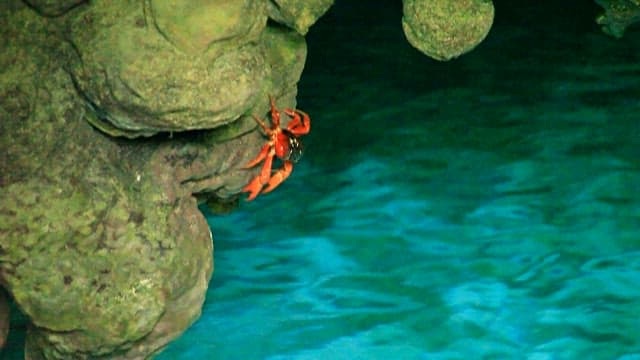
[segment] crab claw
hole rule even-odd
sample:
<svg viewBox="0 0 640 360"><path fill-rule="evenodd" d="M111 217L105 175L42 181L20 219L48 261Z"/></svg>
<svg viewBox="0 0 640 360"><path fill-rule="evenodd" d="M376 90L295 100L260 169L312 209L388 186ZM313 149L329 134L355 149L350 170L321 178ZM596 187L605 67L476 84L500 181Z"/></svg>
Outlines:
<svg viewBox="0 0 640 360"><path fill-rule="evenodd" d="M285 180L288 178L291 173L293 168L293 163L288 160L284 162L283 168L277 171L273 174L268 182L267 186L261 193L267 193L273 190Z"/></svg>
<svg viewBox="0 0 640 360"><path fill-rule="evenodd" d="M310 132L310 119L308 114L303 111L296 109L285 109L284 112L292 118L288 124L287 130L296 136L304 135Z"/></svg>
<svg viewBox="0 0 640 360"><path fill-rule="evenodd" d="M246 200L246 201L250 201L256 198L262 189L263 185L261 181L260 180L260 176L256 177L248 184L242 189L242 192L248 192L250 193Z"/></svg>
<svg viewBox="0 0 640 360"><path fill-rule="evenodd" d="M242 189L242 192L249 192L250 194L247 199L247 201L251 201L261 192L262 188L265 184L271 184L270 180L274 154L268 152L270 146L268 143L263 149L258 157L254 160L250 162L247 166L255 166L256 160L261 161L265 159L261 170L259 175L254 178L251 182Z"/></svg>

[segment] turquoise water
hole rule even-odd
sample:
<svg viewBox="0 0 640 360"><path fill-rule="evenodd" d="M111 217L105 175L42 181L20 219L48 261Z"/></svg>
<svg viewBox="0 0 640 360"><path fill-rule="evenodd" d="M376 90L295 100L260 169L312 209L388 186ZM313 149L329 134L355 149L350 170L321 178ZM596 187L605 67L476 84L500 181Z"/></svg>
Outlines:
<svg viewBox="0 0 640 360"><path fill-rule="evenodd" d="M530 359L640 359L640 75L640 31L630 31L624 39L615 41L600 34L594 22L593 8L565 13L534 7L524 10L496 5L497 23L486 41L473 52L453 62L437 63L422 56L405 43L400 26L400 8L391 1L381 1L381 8L366 5L367 15L351 2L339 1L308 35L309 53L299 92L298 106L312 115L312 133L304 138L306 155L294 169L292 176L272 194L262 195L228 216L207 215L214 235L215 269L201 318L157 359L180 359Z"/></svg>
<svg viewBox="0 0 640 360"><path fill-rule="evenodd" d="M638 124L621 112L605 114L582 104L573 111L551 101L540 111L501 105L508 120L499 121L481 109L440 110L440 119L425 121L414 115L434 98L409 100L401 108L380 108L351 121L383 118L408 120L399 126L386 129L364 149L354 150L348 162L337 158L332 172L309 161L298 166L287 184L227 217L209 217L216 244L216 268L202 318L160 358L179 358L248 359L640 359L640 250L640 192L636 191L640 182ZM316 139L310 153L322 148Z"/></svg>
<svg viewBox="0 0 640 360"><path fill-rule="evenodd" d="M306 138L307 152L290 179L273 193L258 198L227 217L208 216L215 239L216 268L201 319L158 359L605 359L640 359L640 85L640 33L617 42L600 35L593 19L532 28L525 18L522 24L498 23L489 38L477 51L451 63L439 64L422 57L404 43L396 21L363 31L355 10L350 17L333 13L317 26L327 32L309 34L309 61L300 87L299 106L312 114L312 133Z"/></svg>

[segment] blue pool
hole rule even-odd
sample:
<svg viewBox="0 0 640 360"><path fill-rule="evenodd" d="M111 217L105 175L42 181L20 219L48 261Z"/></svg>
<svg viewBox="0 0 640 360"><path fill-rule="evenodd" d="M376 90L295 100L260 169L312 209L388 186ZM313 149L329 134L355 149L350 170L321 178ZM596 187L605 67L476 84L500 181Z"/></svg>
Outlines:
<svg viewBox="0 0 640 360"><path fill-rule="evenodd" d="M638 32L616 42L601 34L591 18L571 23L539 24L498 22L484 45L452 63L438 63L424 58L404 43L397 22L389 21L363 32L357 12L336 14L334 8L309 36L309 60L300 87L299 106L312 114L312 132L307 138L307 152L289 180L272 194L264 195L228 216L208 216L214 236L216 268L201 319L158 359L428 359L640 359L640 92L640 45Z"/></svg>

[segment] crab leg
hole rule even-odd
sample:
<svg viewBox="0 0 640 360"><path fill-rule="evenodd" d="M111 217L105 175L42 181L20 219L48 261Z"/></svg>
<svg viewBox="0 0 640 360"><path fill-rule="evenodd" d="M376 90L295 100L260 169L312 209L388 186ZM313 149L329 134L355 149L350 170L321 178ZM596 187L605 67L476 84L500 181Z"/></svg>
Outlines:
<svg viewBox="0 0 640 360"><path fill-rule="evenodd" d="M276 152L272 149L267 156L260 173L259 177L262 185L266 184L269 180L271 176L271 172L274 154Z"/></svg>
<svg viewBox="0 0 640 360"><path fill-rule="evenodd" d="M270 97L271 112L271 116L272 120L271 120L274 129L279 127L280 125L280 113L276 107L275 101L273 97L270 94L269 99Z"/></svg>
<svg viewBox="0 0 640 360"><path fill-rule="evenodd" d="M263 185L260 181L260 177L255 177L253 180L242 189L242 192L248 192L250 193L246 200L246 201L250 201L257 197L257 196L260 192L263 186Z"/></svg>
<svg viewBox="0 0 640 360"><path fill-rule="evenodd" d="M267 193L271 191L288 178L292 171L293 167L293 162L286 160L288 161L284 161L284 165L282 169L276 171L268 182L268 186L261 193Z"/></svg>
<svg viewBox="0 0 640 360"><path fill-rule="evenodd" d="M274 154L270 153L271 154L266 155L266 159L264 164L259 175L254 178L251 182L242 189L242 192L249 192L250 194L247 199L247 201L253 200L261 191L263 187L266 183L271 183L270 178L273 159Z"/></svg>
<svg viewBox="0 0 640 360"><path fill-rule="evenodd" d="M262 161L267 155L271 146L271 143L266 143L262 148L260 152L255 159L252 160L245 165L244 168L250 168L256 165Z"/></svg>

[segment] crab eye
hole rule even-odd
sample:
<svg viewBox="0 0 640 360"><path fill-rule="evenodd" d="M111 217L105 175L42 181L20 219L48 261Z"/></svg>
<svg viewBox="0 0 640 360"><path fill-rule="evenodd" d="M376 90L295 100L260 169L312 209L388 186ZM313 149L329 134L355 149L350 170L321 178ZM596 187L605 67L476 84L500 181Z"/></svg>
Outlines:
<svg viewBox="0 0 640 360"><path fill-rule="evenodd" d="M300 160L303 154L303 150L304 148L302 143L299 139L294 136L289 136L289 143L288 150L289 150L285 160L288 160L294 163L295 163Z"/></svg>

